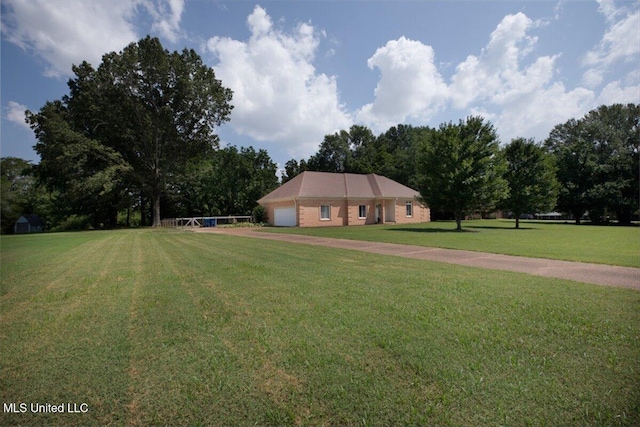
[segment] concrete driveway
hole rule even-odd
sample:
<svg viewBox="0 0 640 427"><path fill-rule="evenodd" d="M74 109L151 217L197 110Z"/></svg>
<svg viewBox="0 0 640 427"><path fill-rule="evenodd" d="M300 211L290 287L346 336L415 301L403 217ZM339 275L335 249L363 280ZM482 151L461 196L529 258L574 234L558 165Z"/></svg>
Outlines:
<svg viewBox="0 0 640 427"><path fill-rule="evenodd" d="M539 276L564 279L599 285L621 287L640 290L640 268L613 266L608 265L524 257L461 250L457 250L388 243L358 241L352 240L263 232L248 228L198 228L193 231L232 235L262 239L354 250L378 254L433 261L489 269L519 272Z"/></svg>

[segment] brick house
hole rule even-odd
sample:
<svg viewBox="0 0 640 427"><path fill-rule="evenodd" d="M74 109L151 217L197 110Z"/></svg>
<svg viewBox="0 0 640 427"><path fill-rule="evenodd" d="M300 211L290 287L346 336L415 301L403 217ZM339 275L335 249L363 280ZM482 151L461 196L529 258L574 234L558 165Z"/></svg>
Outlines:
<svg viewBox="0 0 640 427"><path fill-rule="evenodd" d="M257 201L266 209L270 225L275 226L292 226L307 227L330 226L361 225L381 223L393 223L402 224L430 222L430 209L418 201L419 192L387 178L374 174L366 174L332 173L305 171Z"/></svg>

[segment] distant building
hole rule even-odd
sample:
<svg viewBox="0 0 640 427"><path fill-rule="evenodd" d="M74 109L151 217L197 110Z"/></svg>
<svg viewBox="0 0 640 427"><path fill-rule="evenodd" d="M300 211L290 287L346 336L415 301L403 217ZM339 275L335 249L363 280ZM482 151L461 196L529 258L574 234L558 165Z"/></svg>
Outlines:
<svg viewBox="0 0 640 427"><path fill-rule="evenodd" d="M557 212L549 212L547 213L536 213L535 216L536 219L547 220L557 220L566 219L561 213Z"/></svg>
<svg viewBox="0 0 640 427"><path fill-rule="evenodd" d="M18 234L25 233L35 233L44 231L44 223L39 215L34 214L32 215L24 215L19 218L16 222L14 226L14 233Z"/></svg>
<svg viewBox="0 0 640 427"><path fill-rule="evenodd" d="M430 210L418 200L419 192L388 178L374 174L332 173L305 171L259 200L259 204L266 208L270 225L276 226L307 227L359 225L383 223L410 224L430 221Z"/></svg>

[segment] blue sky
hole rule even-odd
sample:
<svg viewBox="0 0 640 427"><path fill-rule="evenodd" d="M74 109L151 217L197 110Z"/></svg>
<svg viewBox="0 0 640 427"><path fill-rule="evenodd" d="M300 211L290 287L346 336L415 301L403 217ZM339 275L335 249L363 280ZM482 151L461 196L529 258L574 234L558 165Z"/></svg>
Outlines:
<svg viewBox="0 0 640 427"><path fill-rule="evenodd" d="M119 50L149 34L159 37L168 50L195 49L234 95L231 121L219 129L222 143L266 149L281 168L288 159L307 157L315 152L324 135L358 124L369 126L377 134L399 123L434 126L478 113L494 123L503 142L519 136L543 140L554 125L576 118L603 104L640 102L640 1L319 1L109 0L2 0L1 89L1 155L22 157L37 162L32 131L23 122L25 108L36 111L48 100L58 99L68 93L66 82L71 76L71 65L86 60L98 67L102 54Z"/></svg>

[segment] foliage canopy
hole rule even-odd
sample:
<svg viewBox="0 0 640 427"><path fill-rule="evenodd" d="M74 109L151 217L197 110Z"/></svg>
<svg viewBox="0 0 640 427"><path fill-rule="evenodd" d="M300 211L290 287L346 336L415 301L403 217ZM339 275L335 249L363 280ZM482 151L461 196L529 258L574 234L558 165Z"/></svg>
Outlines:
<svg viewBox="0 0 640 427"><path fill-rule="evenodd" d="M215 127L230 119L232 91L223 87L211 68L207 67L193 50L171 53L163 48L159 40L148 36L136 43L132 43L119 53L113 52L105 55L101 65L95 70L86 62L72 68L76 77L69 81L70 93L60 101L49 102L37 113L28 113L28 119L38 138L36 149L42 160L37 173L51 188L55 188L73 200L73 209L94 216L103 211L102 205L119 206L119 201L134 193L151 201L154 227L160 224L160 200L165 189L191 160L218 147L218 137L214 134ZM88 186L86 196L98 201L102 206L92 206L81 200L80 193L85 188L73 188ZM108 221L112 223L115 216L109 215Z"/></svg>

